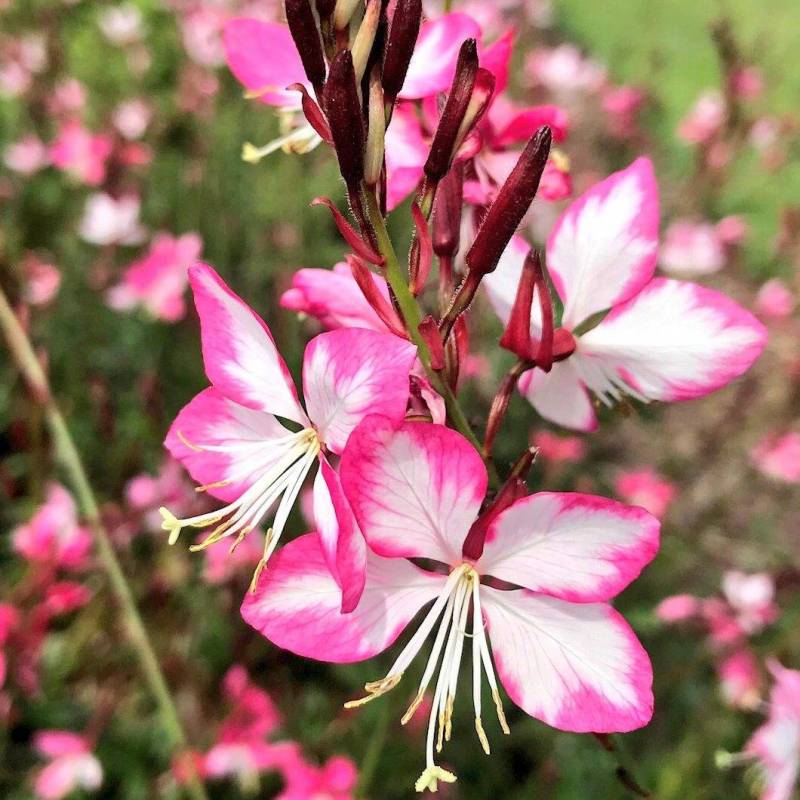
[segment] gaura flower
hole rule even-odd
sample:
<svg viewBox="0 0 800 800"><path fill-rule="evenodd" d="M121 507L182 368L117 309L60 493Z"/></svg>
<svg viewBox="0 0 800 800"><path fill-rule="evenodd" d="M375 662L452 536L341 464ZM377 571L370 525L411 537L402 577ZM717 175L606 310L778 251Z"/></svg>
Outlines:
<svg viewBox="0 0 800 800"><path fill-rule="evenodd" d="M460 665L465 645L471 646L475 727L484 751L490 752L482 721L482 680L488 680L501 728L508 733L495 672L512 700L530 715L562 730L585 732L628 731L645 725L652 715L651 668L647 655L626 622L608 603L637 576L657 552L659 523L647 512L598 497L578 494L542 493L519 499L497 515L476 520L487 489L487 474L480 456L459 433L441 426L413 422L395 423L376 415L366 418L350 437L341 465L343 487L368 546L366 586L353 613L340 614L337 585L328 572L320 534L310 533L285 546L242 607L243 618L275 644L297 654L336 663L358 662L388 649L425 604L434 602L384 678L366 685L367 697L347 704L356 707L394 689L435 629L432 649L414 700L402 720L407 723L420 704L439 666L427 734L426 768L416 784L417 791L436 790L439 781L452 782L456 777L435 763L435 754L449 738ZM477 560L463 556L463 545L474 525L487 525L483 553ZM437 569L422 569L408 559L425 559Z"/></svg>
<svg viewBox="0 0 800 800"><path fill-rule="evenodd" d="M188 284L188 268L197 261L202 249L202 240L197 233L189 233L176 237L167 233L161 233L155 236L147 253L132 263L125 271L121 283L110 289L106 298L110 306L118 310L128 310L140 304L154 317L169 322L176 322L185 315L186 309L183 295Z"/></svg>
<svg viewBox="0 0 800 800"><path fill-rule="evenodd" d="M341 454L352 430L368 413L380 413L399 420L405 413L409 392L409 374L417 349L399 337L366 330L345 329L319 335L310 341L304 355L303 377L306 411L301 405L286 364L278 352L268 327L222 280L211 267L201 264L190 269L190 280L200 321L204 366L212 386L202 391L179 413L164 442L172 455L182 462L203 490L226 503L224 508L179 520L164 507L162 525L174 543L184 527L212 528L206 539L192 549L201 549L225 538L235 536L234 547L278 504L256 576L275 549L306 476L318 466L314 484L314 514L334 572L341 582L345 607L357 601L363 581L364 544L351 522L338 477L327 456ZM279 417L295 424L288 428Z"/></svg>
<svg viewBox="0 0 800 800"><path fill-rule="evenodd" d="M789 431L779 436L770 435L766 437L757 445L752 454L752 459L756 467L766 476L783 482L796 484L800 482L800 432L794 431Z"/></svg>
<svg viewBox="0 0 800 800"><path fill-rule="evenodd" d="M49 157L54 166L72 175L77 179L91 186L98 186L104 181L106 174L106 163L113 149L112 139L104 134L94 134L76 120L70 120L61 126L57 139L50 147Z"/></svg>
<svg viewBox="0 0 800 800"><path fill-rule="evenodd" d="M617 476L614 486L616 494L628 503L643 507L656 517L662 520L677 491L675 484L665 479L650 467L641 469L625 471Z"/></svg>
<svg viewBox="0 0 800 800"><path fill-rule="evenodd" d="M800 672L786 668L773 659L768 665L774 681L770 697L768 719L754 734L746 745L743 753L735 754L723 752L717 754L718 765L724 767L757 762L755 788L758 792L760 800L789 800L793 797L800 767Z"/></svg>
<svg viewBox="0 0 800 800"><path fill-rule="evenodd" d="M745 372L760 354L766 342L766 329L754 317L727 296L692 283L654 277L658 242L658 196L651 161L642 158L596 185L568 207L556 223L547 241L547 263L555 288L563 304L560 335L569 343L549 373L538 370L525 372L518 386L542 416L565 427L586 431L596 429L597 421L587 389L608 406L628 395L641 401L681 401L699 397L722 387ZM510 244L496 271L484 279L491 304L505 324L509 317L528 247L519 238ZM531 333L536 340L542 334L538 303L532 312Z"/></svg>
<svg viewBox="0 0 800 800"><path fill-rule="evenodd" d="M38 752L51 761L38 774L34 782L34 793L42 800L61 800L79 789L90 791L100 788L103 780L102 765L92 753L90 744L85 737L73 732L52 730L36 733L34 744Z"/></svg>

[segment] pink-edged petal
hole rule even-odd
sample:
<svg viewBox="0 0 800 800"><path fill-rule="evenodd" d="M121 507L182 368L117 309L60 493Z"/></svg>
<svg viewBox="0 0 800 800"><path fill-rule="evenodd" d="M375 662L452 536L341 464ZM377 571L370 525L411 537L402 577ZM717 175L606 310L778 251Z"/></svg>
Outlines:
<svg viewBox="0 0 800 800"><path fill-rule="evenodd" d="M642 727L650 721L653 712L652 669L648 656L628 624L614 609L605 604L576 604L522 590L501 591L482 585L481 596L497 672L510 698L527 713L560 730L597 733L626 732Z"/></svg>
<svg viewBox="0 0 800 800"><path fill-rule="evenodd" d="M481 39L480 25L471 17L462 13L451 13L423 23L400 96L405 99L420 99L449 89L454 73L459 50L463 41L470 38Z"/></svg>
<svg viewBox="0 0 800 800"><path fill-rule="evenodd" d="M293 84L300 83L309 87L300 57L287 26L282 24L246 18L234 18L225 24L223 38L228 65L236 78L263 103L276 106L299 106L297 92L286 89Z"/></svg>
<svg viewBox="0 0 800 800"><path fill-rule="evenodd" d="M282 307L314 317L327 329L348 328L364 328L385 333L388 329L367 301L353 277L350 267L344 263L338 263L332 270L309 268L299 270L293 275L291 287L281 295L280 302ZM380 294L389 302L389 297L385 281L374 273L372 277Z"/></svg>
<svg viewBox="0 0 800 800"><path fill-rule="evenodd" d="M508 86L509 70L516 32L514 29L509 29L490 45L484 48L480 54L480 66L490 71L495 79L494 96L500 95Z"/></svg>
<svg viewBox="0 0 800 800"><path fill-rule="evenodd" d="M556 287L564 303L563 326L572 329L593 314L607 309L630 298L650 280L656 267L659 218L658 188L650 159L640 158L626 169L616 173L594 186L568 207L555 224L547 243L547 264Z"/></svg>
<svg viewBox="0 0 800 800"><path fill-rule="evenodd" d="M287 366L278 352L268 327L246 303L232 291L212 268L202 263L190 268L190 280L201 325L202 348L206 373L212 384L228 397L245 406L279 416L306 425L308 420L299 403L297 393Z"/></svg>
<svg viewBox="0 0 800 800"><path fill-rule="evenodd" d="M241 611L244 620L275 644L298 655L334 663L350 663L370 658L390 646L423 605L437 597L447 577L424 572L403 559L385 559L368 553L366 584L358 606L348 615L341 612L342 591L329 571L318 534L312 533L293 540L274 554L267 569L263 572L256 590L245 598Z"/></svg>
<svg viewBox="0 0 800 800"><path fill-rule="evenodd" d="M366 542L357 526L351 509L344 495L338 475L323 455L320 459L320 468L314 481L313 492L314 517L324 555L330 571L342 591L341 609L344 614L354 610L360 600L365 584L367 551Z"/></svg>
<svg viewBox="0 0 800 800"><path fill-rule="evenodd" d="M375 552L387 557L426 557L450 564L459 563L464 538L480 507L486 492L487 474L479 454L460 433L439 425L410 422L395 424L383 417L373 416L366 419L353 433L343 455L340 471L345 492L367 543Z"/></svg>
<svg viewBox="0 0 800 800"><path fill-rule="evenodd" d="M645 510L600 497L574 493L552 493L544 492L520 499L498 516L489 527L483 555L479 564L481 572L531 590L572 602L587 603L607 601L614 597L636 578L657 553L659 542L659 521Z"/></svg>
<svg viewBox="0 0 800 800"><path fill-rule="evenodd" d="M541 105L519 109L507 109L500 119L495 117L494 108L490 111L490 119L498 128L493 142L495 146L504 147L517 143L525 142L543 125L547 125L551 128L554 142L562 142L566 137L569 130L569 120L568 111L557 105Z"/></svg>
<svg viewBox="0 0 800 800"><path fill-rule="evenodd" d="M209 486L208 493L224 501L232 501L286 453L285 448L275 448L272 442L291 434L274 416L239 405L228 399L216 388L208 388L197 395L181 410L170 428L164 443L172 456L179 460L199 484ZM226 481L231 481L222 485L213 485Z"/></svg>
<svg viewBox="0 0 800 800"><path fill-rule="evenodd" d="M416 356L416 347L394 335L359 329L341 329L316 336L306 347L303 368L303 386L309 416L324 443L333 453L341 453L352 431L365 416L376 412L397 421L404 416L409 394L409 374Z"/></svg>
<svg viewBox="0 0 800 800"><path fill-rule="evenodd" d="M519 381L519 389L542 417L561 426L584 432L594 431L597 427L596 415L589 395L574 366L574 356L554 364L550 373L545 373L537 369L526 372Z"/></svg>
<svg viewBox="0 0 800 800"><path fill-rule="evenodd" d="M756 318L727 296L692 283L657 278L632 299L614 309L600 324L579 339L578 349L579 363L585 359L586 366L579 366L587 385L600 393L604 388L603 380L596 375L612 371L645 400L677 401L695 398L720 388L746 372L764 348L767 338L766 329Z"/></svg>

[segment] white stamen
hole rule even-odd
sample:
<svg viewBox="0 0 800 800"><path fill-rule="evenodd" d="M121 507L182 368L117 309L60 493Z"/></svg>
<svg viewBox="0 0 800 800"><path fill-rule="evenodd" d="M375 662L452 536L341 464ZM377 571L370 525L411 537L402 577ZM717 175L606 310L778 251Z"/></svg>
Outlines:
<svg viewBox="0 0 800 800"><path fill-rule="evenodd" d="M274 504L283 495L277 511L273 528L265 544L265 554L259 565L259 573L275 548L300 490L320 451L322 445L314 429L306 429L275 440L255 443L263 451L270 466L238 498L221 509L192 517L178 519L165 508L160 509L163 519L162 528L170 532L170 544L176 542L182 528L216 526L202 542L191 546L191 550L201 550L229 536L237 535L235 545L251 530L256 527ZM204 489L218 486L233 485L257 472L257 452L239 469L228 473L223 481L199 489ZM187 441L186 445L200 451L233 452L249 449L250 444L238 441L225 445L196 445Z"/></svg>
<svg viewBox="0 0 800 800"><path fill-rule="evenodd" d="M438 621L438 629L416 695L401 721L405 725L420 706L438 665L438 672L426 735L426 767L415 785L416 791L437 791L439 781L454 782L455 776L435 763L434 750L440 752L444 742L450 740L452 718L465 637L472 636L472 670L476 733L485 752L489 754L489 744L481 722L481 675L485 672L494 698L501 727L505 733L509 732L503 712L484 627L480 603L480 582L478 574L470 564L462 564L452 570L441 592L418 628L383 679L366 685L367 697L344 704L349 708L364 704L395 688ZM473 614L472 634L466 633L470 608Z"/></svg>

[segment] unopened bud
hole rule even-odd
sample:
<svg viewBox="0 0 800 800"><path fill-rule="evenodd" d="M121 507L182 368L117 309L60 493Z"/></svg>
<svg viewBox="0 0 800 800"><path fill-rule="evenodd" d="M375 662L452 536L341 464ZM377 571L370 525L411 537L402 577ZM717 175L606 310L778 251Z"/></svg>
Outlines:
<svg viewBox="0 0 800 800"><path fill-rule="evenodd" d="M361 82L364 75L380 22L382 5L381 0L369 0L365 12L352 46L353 63L357 82Z"/></svg>
<svg viewBox="0 0 800 800"><path fill-rule="evenodd" d="M422 0L398 0L392 20L389 32L383 66L383 85L385 97L388 104L393 104L402 89L420 30L422 11Z"/></svg>
<svg viewBox="0 0 800 800"><path fill-rule="evenodd" d="M471 97L457 134L454 146L453 158L468 135L481 118L487 109L493 95L496 81L494 75L488 70L481 68L477 73Z"/></svg>
<svg viewBox="0 0 800 800"><path fill-rule="evenodd" d="M334 25L337 30L342 30L347 27L361 0L337 0L334 11Z"/></svg>
<svg viewBox="0 0 800 800"><path fill-rule="evenodd" d="M339 164L341 174L349 188L356 187L364 176L364 154L365 150L363 117L357 88L352 56L350 51L344 50L338 53L332 62L324 93L326 110Z"/></svg>
<svg viewBox="0 0 800 800"><path fill-rule="evenodd" d="M385 131L384 95L377 68L371 77L369 91L368 118L368 127L365 158L365 182L370 186L375 186L380 179L383 170L384 158Z"/></svg>
<svg viewBox="0 0 800 800"><path fill-rule="evenodd" d="M531 313L534 294L541 272L541 262L539 252L532 249L527 255L524 262L511 312L503 334L499 342L502 347L512 352L521 359L532 360L533 356L532 338L530 329L531 321Z"/></svg>
<svg viewBox="0 0 800 800"><path fill-rule="evenodd" d="M550 129L544 126L534 135L525 148L511 173L501 188L485 216L475 239L466 256L466 261L471 273L481 276L491 272L496 268L502 254L518 227L534 198L546 163L552 139Z"/></svg>
<svg viewBox="0 0 800 800"><path fill-rule="evenodd" d="M433 249L438 257L454 258L459 249L463 201L463 168L461 164L456 163L439 185L434 207L433 222Z"/></svg>
<svg viewBox="0 0 800 800"><path fill-rule="evenodd" d="M286 16L288 25L302 62L306 75L319 96L324 85L326 73L326 67L320 34L312 8L309 0L286 0L285 5Z"/></svg>
<svg viewBox="0 0 800 800"><path fill-rule="evenodd" d="M426 343L429 351L431 368L436 371L441 371L445 365L445 359L444 348L438 328L438 325L431 315L427 315L418 326L418 330L421 336Z"/></svg>
<svg viewBox="0 0 800 800"><path fill-rule="evenodd" d="M428 158L424 166L425 175L434 183L439 181L447 173L454 155L459 132L470 102L478 70L477 45L475 39L467 39L461 47L451 88L435 133Z"/></svg>

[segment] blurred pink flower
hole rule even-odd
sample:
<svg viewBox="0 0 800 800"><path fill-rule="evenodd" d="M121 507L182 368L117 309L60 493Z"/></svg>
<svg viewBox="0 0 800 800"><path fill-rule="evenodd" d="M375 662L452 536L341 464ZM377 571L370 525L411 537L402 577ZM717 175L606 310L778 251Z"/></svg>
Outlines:
<svg viewBox="0 0 800 800"><path fill-rule="evenodd" d="M12 533L12 546L16 553L32 563L43 564L50 564L72 570L82 570L86 565L92 549L92 535L88 529L79 525L75 502L65 488L59 484L51 483L47 488L45 500L28 523L17 527Z"/></svg>
<svg viewBox="0 0 800 800"><path fill-rule="evenodd" d="M573 44L563 44L553 48L537 48L525 61L525 73L530 83L543 86L551 92L557 93L596 92L602 87L606 79L606 71L600 64L586 57Z"/></svg>
<svg viewBox="0 0 800 800"><path fill-rule="evenodd" d="M34 782L34 793L42 800L61 800L77 790L93 791L99 789L103 780L103 772L101 764L91 751L91 746L88 740L79 734L66 731L51 730L38 732L34 739L34 746L50 763L38 772Z"/></svg>
<svg viewBox="0 0 800 800"><path fill-rule="evenodd" d="M131 509L142 514L146 528L152 532L161 530L161 516L157 509L165 505L175 509L181 514L187 514L196 507L200 498L189 483L180 464L171 458L166 458L155 476L143 473L133 478L126 484L125 491L126 502Z"/></svg>
<svg viewBox="0 0 800 800"><path fill-rule="evenodd" d="M795 296L780 279L775 278L768 281L762 285L756 297L756 311L766 318L781 319L790 316L794 309L796 304Z"/></svg>
<svg viewBox="0 0 800 800"><path fill-rule="evenodd" d="M55 87L52 94L47 100L47 106L50 114L56 117L64 115L72 115L83 109L86 104L87 95L84 85L78 80L74 78L67 78Z"/></svg>
<svg viewBox="0 0 800 800"><path fill-rule="evenodd" d="M202 240L197 233L189 233L176 237L166 233L159 233L154 238L146 255L135 261L126 269L121 282L109 291L107 297L110 306L118 310L128 310L140 304L154 317L169 322L175 322L184 317L186 312L184 294L188 286L188 270L198 259L202 250Z"/></svg>
<svg viewBox="0 0 800 800"><path fill-rule="evenodd" d="M764 86L764 80L761 71L755 67L751 66L746 66L737 70L730 76L731 86L734 93L742 100L751 100L756 98L763 92Z"/></svg>
<svg viewBox="0 0 800 800"><path fill-rule="evenodd" d="M42 169L50 163L47 146L34 134L28 134L21 139L6 146L3 156L3 162L8 169L24 175L32 175Z"/></svg>
<svg viewBox="0 0 800 800"><path fill-rule="evenodd" d="M103 8L98 17L98 24L102 33L111 43L121 46L132 44L141 40L144 33L142 14L138 7L130 2L114 6L108 6Z"/></svg>
<svg viewBox="0 0 800 800"><path fill-rule="evenodd" d="M317 767L300 758L285 774L286 785L275 800L352 800L358 777L356 766L351 759L341 756L333 756L322 767Z"/></svg>
<svg viewBox="0 0 800 800"><path fill-rule="evenodd" d="M93 134L75 119L62 124L57 138L50 148L49 153L50 159L55 166L90 186L100 185L106 177L106 162L112 152L113 144L110 138L103 134Z"/></svg>
<svg viewBox="0 0 800 800"><path fill-rule="evenodd" d="M638 133L638 126L637 117L646 99L644 91L636 87L630 86L620 86L616 87L610 87L604 92L601 105L608 116L611 131L614 136L624 139L632 137Z"/></svg>
<svg viewBox="0 0 800 800"><path fill-rule="evenodd" d="M658 518L663 518L670 503L675 498L676 488L673 483L665 479L652 469L647 468L622 472L617 478L615 484L615 493L627 503L644 508Z"/></svg>
<svg viewBox="0 0 800 800"><path fill-rule="evenodd" d="M105 193L95 193L88 198L79 228L79 235L86 241L94 245L103 246L115 244L127 245L140 244L146 235L146 231L139 222L140 202L138 197L128 195L116 199Z"/></svg>
<svg viewBox="0 0 800 800"><path fill-rule="evenodd" d="M768 719L755 733L745 746L745 754L757 760L760 768L761 788L760 800L789 800L793 796L800 766L800 672L784 668L775 660L768 665L774 679L770 698Z"/></svg>
<svg viewBox="0 0 800 800"><path fill-rule="evenodd" d="M58 616L70 613L85 606L91 598L91 592L87 587L73 581L59 581L49 585L45 591L44 607L51 616Z"/></svg>
<svg viewBox="0 0 800 800"><path fill-rule="evenodd" d="M789 483L800 483L800 432L791 431L777 437L769 435L759 443L752 453L752 458L755 465L764 475L777 480Z"/></svg>
<svg viewBox="0 0 800 800"><path fill-rule="evenodd" d="M205 558L203 576L206 581L213 584L221 584L243 575L252 575L264 553L264 534L259 531L254 531L236 544L234 549L228 541L220 541L205 548L204 553ZM203 540L201 536L197 544Z"/></svg>
<svg viewBox="0 0 800 800"><path fill-rule="evenodd" d="M17 609L9 603L0 603L0 689L4 686L7 674L7 662L5 652L6 644L11 633L20 624L20 615Z"/></svg>
<svg viewBox="0 0 800 800"><path fill-rule="evenodd" d="M151 121L153 113L152 107L144 100L139 97L120 103L113 112L112 120L115 127L124 138L131 140L138 139L144 134Z"/></svg>
<svg viewBox="0 0 800 800"><path fill-rule="evenodd" d="M759 632L764 626L773 622L778 616L778 609L774 602L775 586L772 577L766 573L756 573L748 574L732 569L724 574L722 584L723 593L735 614L737 623L743 632L749 635Z"/></svg>
<svg viewBox="0 0 800 800"><path fill-rule="evenodd" d="M746 710L756 709L761 703L761 679L757 659L751 650L744 648L738 650L721 660L717 665L717 669L723 698L728 705Z"/></svg>
<svg viewBox="0 0 800 800"><path fill-rule="evenodd" d="M700 96L686 117L678 124L678 136L688 144L708 144L720 132L725 120L725 108L724 101L720 93L716 91L707 91Z"/></svg>
<svg viewBox="0 0 800 800"><path fill-rule="evenodd" d="M681 594L668 597L662 600L656 608L656 615L661 621L669 624L687 621L695 617L698 613L700 609L700 600L695 596L688 594Z"/></svg>
<svg viewBox="0 0 800 800"><path fill-rule="evenodd" d="M533 444L537 447L542 458L557 463L576 463L584 457L586 452L586 445L584 440L576 436L561 436L544 430L536 433L533 438Z"/></svg>
<svg viewBox="0 0 800 800"><path fill-rule="evenodd" d="M717 272L725 266L726 254L715 225L704 222L694 222L683 218L671 223L666 232L660 252L660 266L669 272L687 275L702 275Z"/></svg>
<svg viewBox="0 0 800 800"><path fill-rule="evenodd" d="M740 215L729 215L719 220L714 228L718 239L725 247L735 247L741 244L747 236L749 229L746 221Z"/></svg>
<svg viewBox="0 0 800 800"><path fill-rule="evenodd" d="M61 284L61 272L56 266L40 259L35 253L27 253L23 261L23 268L26 279L24 291L24 297L27 303L36 306L42 306L52 301L58 292Z"/></svg>
<svg viewBox="0 0 800 800"><path fill-rule="evenodd" d="M223 28L229 16L224 7L210 3L199 3L180 16L180 25L183 44L189 57L199 65L207 67L219 67L225 63L225 49L222 37Z"/></svg>

